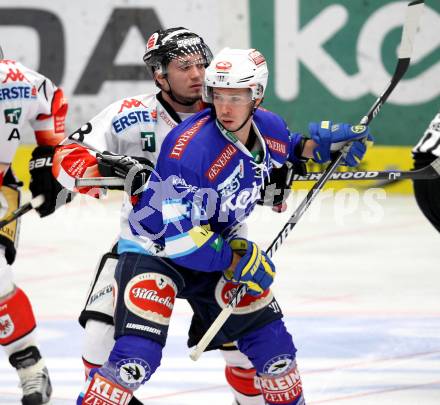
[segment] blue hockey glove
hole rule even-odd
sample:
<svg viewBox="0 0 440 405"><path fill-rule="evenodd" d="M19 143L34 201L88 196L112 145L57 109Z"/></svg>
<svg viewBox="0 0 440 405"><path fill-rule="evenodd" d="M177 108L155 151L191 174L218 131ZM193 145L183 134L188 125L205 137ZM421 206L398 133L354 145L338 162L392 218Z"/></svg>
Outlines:
<svg viewBox="0 0 440 405"><path fill-rule="evenodd" d="M267 255L254 243L245 239L237 238L230 241L230 245L234 252L238 254L242 257L238 263L234 270L229 270L225 271L224 275L226 279L232 282L245 284L248 288L248 293L252 295L259 295L269 288L273 281L275 274L275 266Z"/></svg>
<svg viewBox="0 0 440 405"><path fill-rule="evenodd" d="M317 145L313 152L314 160L319 163L324 163L331 160L331 152L336 152L343 148L347 142L354 142L344 157L344 164L352 167L358 165L362 159L367 149L368 144L373 142L373 138L369 132L368 127L363 125L352 125L344 123L338 124L334 124L330 121L323 121L320 123L309 123L309 131L312 139Z"/></svg>

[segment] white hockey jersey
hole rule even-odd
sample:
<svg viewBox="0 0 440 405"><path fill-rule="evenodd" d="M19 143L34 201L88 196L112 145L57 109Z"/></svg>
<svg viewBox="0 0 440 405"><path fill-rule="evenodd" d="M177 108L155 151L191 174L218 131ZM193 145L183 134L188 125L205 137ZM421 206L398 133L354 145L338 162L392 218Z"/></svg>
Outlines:
<svg viewBox="0 0 440 405"><path fill-rule="evenodd" d="M155 164L164 139L170 130L181 122L181 117L163 100L160 93L156 94L142 95L125 98L114 103L109 106L69 137L79 141L56 149L54 160L54 175L63 186L69 189L98 196L99 192L93 193L93 189L86 187L75 189L75 179L86 177L100 177L97 165L96 152L110 151L118 154L139 157L145 157ZM128 222L128 216L133 208L128 197L123 203L121 219L121 237L131 239L132 235ZM186 114L183 118L193 114Z"/></svg>
<svg viewBox="0 0 440 405"><path fill-rule="evenodd" d="M22 133L27 121L35 131L36 142L40 145L57 145L64 137L64 121L67 110L67 104L64 98L62 90L57 88L49 79L16 61L3 59L0 63L0 171L0 187L2 176L11 164L17 149L22 139Z"/></svg>
<svg viewBox="0 0 440 405"><path fill-rule="evenodd" d="M413 149L413 153L430 153L436 156L440 157L440 112L435 115L435 116L426 130L423 136L418 143Z"/></svg>

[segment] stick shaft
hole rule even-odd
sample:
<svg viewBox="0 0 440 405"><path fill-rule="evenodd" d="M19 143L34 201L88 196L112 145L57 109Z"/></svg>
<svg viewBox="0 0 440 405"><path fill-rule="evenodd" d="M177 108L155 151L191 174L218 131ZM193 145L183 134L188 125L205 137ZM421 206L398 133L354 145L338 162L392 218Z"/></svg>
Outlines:
<svg viewBox="0 0 440 405"><path fill-rule="evenodd" d="M343 153L339 152L335 160L331 163L294 212L288 221L271 244L266 252L270 258L279 247L299 220L328 180L336 170L343 158ZM209 329L210 333L208 337L203 336L190 355L193 360L197 360L224 324L235 306L239 303L241 298L245 295L246 290L246 286L242 283L226 307L222 311L213 323ZM405 73L409 65L410 59L410 55L407 50L399 59L394 73L389 84L381 96L377 99L368 112L361 120L361 124L368 125L375 116L379 113L380 109ZM421 13L419 9L415 10L414 7L423 6L423 1L417 0L409 3L401 41L401 47L409 42L412 44L414 39L407 36L411 34L414 38L418 24L418 19ZM410 24L411 29L407 29ZM417 12L417 16L413 15Z"/></svg>
<svg viewBox="0 0 440 405"><path fill-rule="evenodd" d="M23 205L15 210L5 217L0 221L0 229L12 222L16 220L23 215L35 208L39 207L44 201L44 196L40 195L34 198L29 202Z"/></svg>
<svg viewBox="0 0 440 405"><path fill-rule="evenodd" d="M416 180L425 180L434 179L440 176L440 157L422 169L406 171L394 170L377 171L379 170L361 171L333 172L328 181L343 181L388 180L388 181L409 179ZM77 187L87 186L108 187L116 187L120 186L122 190L124 183L124 179L117 177L98 177L94 178L77 178L75 185ZM293 181L316 181L320 179L324 172L310 172L303 176L296 174L293 177Z"/></svg>
<svg viewBox="0 0 440 405"><path fill-rule="evenodd" d="M440 158L437 158L435 161L423 168L417 170L405 171L394 170L384 171L365 171L343 172L334 172L328 181L347 181L384 180L392 181L395 180L403 180L407 179L414 180L426 180L438 178L440 175ZM324 174L321 172L308 172L305 176L295 175L293 177L293 181L316 181Z"/></svg>

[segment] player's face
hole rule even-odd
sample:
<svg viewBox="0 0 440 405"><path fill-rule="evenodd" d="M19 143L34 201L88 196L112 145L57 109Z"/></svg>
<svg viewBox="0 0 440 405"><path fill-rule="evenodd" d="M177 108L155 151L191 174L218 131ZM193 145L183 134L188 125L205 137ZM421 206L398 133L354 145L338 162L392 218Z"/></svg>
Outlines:
<svg viewBox="0 0 440 405"><path fill-rule="evenodd" d="M179 99L187 101L196 101L202 98L201 97L205 70L204 60L200 55L196 54L194 55L190 55L171 60L167 68L167 74L168 82L174 95Z"/></svg>
<svg viewBox="0 0 440 405"><path fill-rule="evenodd" d="M213 102L218 120L226 130L233 131L241 126L245 120L249 118L250 111L253 106L250 89L213 88Z"/></svg>

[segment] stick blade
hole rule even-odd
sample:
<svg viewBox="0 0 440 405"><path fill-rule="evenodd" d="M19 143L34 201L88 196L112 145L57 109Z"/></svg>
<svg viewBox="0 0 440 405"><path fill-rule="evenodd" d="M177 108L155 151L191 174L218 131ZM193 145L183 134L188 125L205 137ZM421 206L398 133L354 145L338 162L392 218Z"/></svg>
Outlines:
<svg viewBox="0 0 440 405"><path fill-rule="evenodd" d="M403 28L401 43L399 49L398 55L399 59L410 58L412 54L413 46L417 31L419 27L420 23L421 16L423 12L424 6L424 0L416 0L409 3L407 7L406 14L405 22Z"/></svg>

